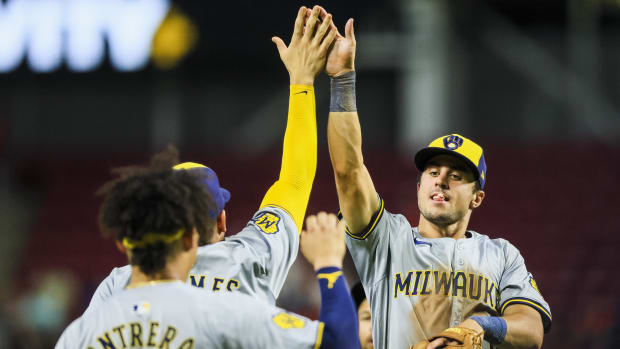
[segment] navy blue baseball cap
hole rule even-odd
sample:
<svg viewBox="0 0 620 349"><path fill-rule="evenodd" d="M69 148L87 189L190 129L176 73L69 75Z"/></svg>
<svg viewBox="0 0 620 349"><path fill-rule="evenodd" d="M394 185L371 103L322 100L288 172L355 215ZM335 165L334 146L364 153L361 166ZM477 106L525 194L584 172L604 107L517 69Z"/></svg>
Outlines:
<svg viewBox="0 0 620 349"><path fill-rule="evenodd" d="M173 167L174 170L178 170L201 171L203 176L202 179L207 189L212 196L216 204L217 212L210 210L208 215L215 219L223 209L224 210L225 205L230 199L231 195L229 191L221 187L220 188L219 180L215 172L208 167L198 163L190 162L184 162Z"/></svg>

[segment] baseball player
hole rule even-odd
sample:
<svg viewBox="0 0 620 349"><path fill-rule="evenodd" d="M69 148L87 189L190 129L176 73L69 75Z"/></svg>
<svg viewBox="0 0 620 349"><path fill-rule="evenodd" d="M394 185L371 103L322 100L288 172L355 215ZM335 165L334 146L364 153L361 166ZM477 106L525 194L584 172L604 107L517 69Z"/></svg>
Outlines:
<svg viewBox="0 0 620 349"><path fill-rule="evenodd" d="M361 349L372 349L374 348L372 336L371 319L371 315L370 306L366 296L361 282L357 282L351 289L351 294L357 310L358 320L359 337L361 345Z"/></svg>
<svg viewBox="0 0 620 349"><path fill-rule="evenodd" d="M97 349L150 347L187 349L198 348L357 348L359 344L355 336L346 335L356 329L354 306L341 270L345 251L344 224L338 222L336 216L322 212L315 216L309 216L301 240L302 253L315 268L322 296L322 305L318 322L288 312L239 292L206 292L184 283L198 256L199 231L213 230L214 222L207 213L214 205L210 192L204 187L205 173L172 170L174 153L169 151L159 155L149 168L134 167L123 170L118 178L106 183L100 192L105 198L100 213L100 226L106 234L114 234L118 245L126 254L131 266L131 281L127 286L74 321L64 332L56 345L56 349L81 348Z"/></svg>
<svg viewBox="0 0 620 349"><path fill-rule="evenodd" d="M183 163L173 167L180 171L200 172L205 175L204 184L216 201L216 208L210 212L212 218L217 219L216 232L201 239L207 245L199 247L197 260L186 282L210 292L239 292L275 304L289 270L296 257L299 246L299 237L316 169L316 156L317 148L315 99L313 84L315 76L324 67L327 49L336 34L330 29L331 17L317 5L311 10L301 6L296 19L292 40L288 48L279 37L272 38L290 75L290 100L287 124L284 140L280 177L271 187L263 198L258 210L242 231L223 240L226 230L225 203L230 199L230 193L221 187L216 173L211 169L197 163ZM131 266L125 266L113 270L97 289L87 310L128 285L131 275Z"/></svg>
<svg viewBox="0 0 620 349"><path fill-rule="evenodd" d="M412 227L404 216L388 212L382 198L376 191L369 173L363 162L360 126L356 107L354 58L356 45L352 18L346 23L345 36L338 36L328 56L326 71L331 78L331 101L328 125L328 141L342 216L347 223L347 244L370 302L374 343L379 348L406 348L414 344L418 348L434 348L444 345L463 344L467 347L488 347L502 344L518 348L541 347L544 335L551 327L551 310L541 295L517 248L504 239L492 239L467 228L471 215L482 203L485 196L484 188L487 172L482 147L457 133L437 138L415 155L415 163L420 172L417 188L418 207L421 213L418 227Z"/></svg>

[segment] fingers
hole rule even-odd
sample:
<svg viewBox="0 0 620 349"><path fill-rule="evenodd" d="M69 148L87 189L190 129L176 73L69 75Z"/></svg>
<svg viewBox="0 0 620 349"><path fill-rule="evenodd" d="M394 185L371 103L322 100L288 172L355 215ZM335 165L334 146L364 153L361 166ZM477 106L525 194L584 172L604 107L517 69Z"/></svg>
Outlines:
<svg viewBox="0 0 620 349"><path fill-rule="evenodd" d="M328 50L332 43L339 34L338 34L337 30L332 29L331 28L329 32L321 44L320 49L321 51L325 52Z"/></svg>
<svg viewBox="0 0 620 349"><path fill-rule="evenodd" d="M319 212L317 215L317 221L321 231L327 234L333 234L336 232L337 226L338 221L336 216L333 214L329 214L325 212Z"/></svg>
<svg viewBox="0 0 620 349"><path fill-rule="evenodd" d="M445 345L446 341L446 339L442 337L443 338L438 338L434 340L427 345L426 349L433 349L438 348Z"/></svg>
<svg viewBox="0 0 620 349"><path fill-rule="evenodd" d="M315 215L311 215L306 218L306 228L307 234L318 233L328 234L339 233L344 231L344 222L339 222L336 215L328 213L321 211Z"/></svg>
<svg viewBox="0 0 620 349"><path fill-rule="evenodd" d="M325 18L323 22L319 27L313 39L313 44L317 46L321 46L321 41L324 39L325 35L330 28L332 22L332 18L330 14L328 14Z"/></svg>
<svg viewBox="0 0 620 349"><path fill-rule="evenodd" d="M314 233L317 229L318 227L317 216L311 215L307 217L306 222L306 227L307 233Z"/></svg>
<svg viewBox="0 0 620 349"><path fill-rule="evenodd" d="M328 13L323 7L319 6L319 18L323 21L324 21L328 14Z"/></svg>
<svg viewBox="0 0 620 349"><path fill-rule="evenodd" d="M347 39L351 39L354 43L355 41L355 37L353 23L354 25L354 21L353 18L350 18L347 22L345 26L345 34Z"/></svg>
<svg viewBox="0 0 620 349"><path fill-rule="evenodd" d="M277 37L273 36L275 37L272 37L272 42L275 43L279 53L282 54L283 50L285 50L287 47L281 38Z"/></svg>
<svg viewBox="0 0 620 349"><path fill-rule="evenodd" d="M325 234L329 232L329 218L327 213L322 211L317 214L317 219L319 227L320 233Z"/></svg>
<svg viewBox="0 0 620 349"><path fill-rule="evenodd" d="M298 14L296 20L295 19L294 30L292 40L298 39L302 38L307 8L303 6L299 8Z"/></svg>
<svg viewBox="0 0 620 349"><path fill-rule="evenodd" d="M318 16L320 12L320 8L319 6L315 6L312 10L311 14L306 23L305 31L303 37L305 39L309 41L311 40L311 36L314 34Z"/></svg>

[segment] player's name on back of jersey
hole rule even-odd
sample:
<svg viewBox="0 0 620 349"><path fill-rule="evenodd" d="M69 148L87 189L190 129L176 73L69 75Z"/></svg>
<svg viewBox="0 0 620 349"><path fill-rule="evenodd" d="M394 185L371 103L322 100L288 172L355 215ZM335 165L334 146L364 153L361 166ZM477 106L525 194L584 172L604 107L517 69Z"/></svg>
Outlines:
<svg viewBox="0 0 620 349"><path fill-rule="evenodd" d="M107 331L96 337L95 346L88 346L87 349L137 348L160 348L193 349L195 340L193 338L177 339L178 330L172 325L160 326L159 322L152 321L147 325L140 322L133 322L119 325Z"/></svg>
<svg viewBox="0 0 620 349"><path fill-rule="evenodd" d="M394 298L405 296L441 295L453 297L462 297L481 302L495 308L497 304L497 300L499 295L499 291L495 283L482 275L460 271L456 272L452 271L424 270L412 270L405 273L395 273L394 278Z"/></svg>
<svg viewBox="0 0 620 349"><path fill-rule="evenodd" d="M211 280L207 279L207 275L200 275L190 274L189 278L191 285L196 287L210 289L213 291L220 291L222 290L233 291L239 288L240 284L238 280L234 279L230 279L215 277Z"/></svg>

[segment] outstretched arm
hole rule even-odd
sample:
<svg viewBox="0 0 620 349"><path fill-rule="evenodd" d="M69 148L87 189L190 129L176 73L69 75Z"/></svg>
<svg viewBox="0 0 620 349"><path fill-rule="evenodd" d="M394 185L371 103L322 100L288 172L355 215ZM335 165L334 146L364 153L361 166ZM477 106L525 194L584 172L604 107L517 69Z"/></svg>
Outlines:
<svg viewBox="0 0 620 349"><path fill-rule="evenodd" d="M340 208L344 218L351 233L356 234L362 232L369 224L373 215L379 208L379 200L369 173L363 162L361 133L361 129L356 107L355 92L355 72L354 63L356 43L353 26L353 19L348 19L345 30L345 37L338 35L326 62L326 72L331 78L331 99L328 126L328 141L331 160L334 172Z"/></svg>
<svg viewBox="0 0 620 349"><path fill-rule="evenodd" d="M284 140L281 170L279 178L268 191L259 207L272 206L281 207L291 215L300 231L302 226L316 170L317 154L316 118L315 101L313 83L316 76L324 68L328 49L337 34L331 23L331 16L315 5L304 27L304 23L307 11L306 7L301 7L296 18L294 32L288 48L281 39L277 37L272 38L278 49L280 56L290 75L290 86L289 109L287 124ZM323 17L321 22L318 17Z"/></svg>

